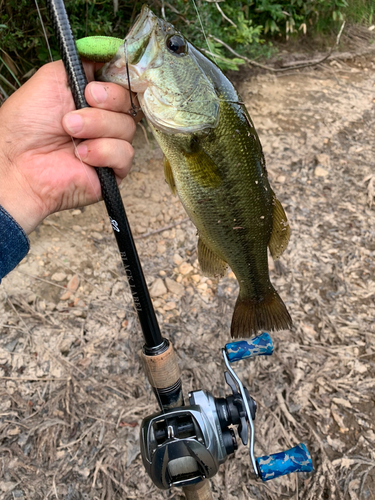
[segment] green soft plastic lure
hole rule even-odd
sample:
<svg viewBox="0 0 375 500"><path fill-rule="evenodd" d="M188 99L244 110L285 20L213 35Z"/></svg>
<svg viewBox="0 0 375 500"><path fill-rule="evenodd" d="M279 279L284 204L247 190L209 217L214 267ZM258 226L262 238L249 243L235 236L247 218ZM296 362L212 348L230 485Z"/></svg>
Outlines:
<svg viewBox="0 0 375 500"><path fill-rule="evenodd" d="M103 62L105 63L111 61L115 56L120 46L124 44L124 40L119 38L100 36L92 36L80 39L76 41L76 44L79 55L84 58L94 62Z"/></svg>

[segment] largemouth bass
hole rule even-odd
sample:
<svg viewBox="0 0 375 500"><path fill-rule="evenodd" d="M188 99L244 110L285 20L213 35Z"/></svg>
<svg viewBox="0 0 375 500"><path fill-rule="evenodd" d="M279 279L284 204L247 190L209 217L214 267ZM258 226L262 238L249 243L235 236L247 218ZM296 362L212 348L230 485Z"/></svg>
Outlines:
<svg viewBox="0 0 375 500"><path fill-rule="evenodd" d="M219 68L190 43L169 23L157 17L145 6L113 59L103 67L99 74L99 80L117 83L129 89L129 77L132 91L137 92L139 103L164 154L165 177L173 193L177 192L185 209L198 231L198 260L203 273L209 276L224 276L228 263L238 280L240 288L232 320L231 331L232 337L247 337L261 330L269 331L289 328L293 322L282 300L270 281L268 267L267 246L274 258L279 258L289 242L290 230L285 213L269 184L262 147L250 116L232 84Z"/></svg>

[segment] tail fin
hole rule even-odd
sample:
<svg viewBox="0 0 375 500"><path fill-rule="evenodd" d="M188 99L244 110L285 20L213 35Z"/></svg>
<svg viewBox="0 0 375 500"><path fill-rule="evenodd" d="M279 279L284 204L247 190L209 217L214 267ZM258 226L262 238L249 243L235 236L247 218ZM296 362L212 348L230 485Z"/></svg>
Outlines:
<svg viewBox="0 0 375 500"><path fill-rule="evenodd" d="M262 300L258 300L246 297L241 297L241 291L236 303L233 315L231 327L231 336L235 338L250 337L255 334L260 330L271 331L291 328L292 324L292 320L287 310L285 305L275 289L272 288L270 292Z"/></svg>

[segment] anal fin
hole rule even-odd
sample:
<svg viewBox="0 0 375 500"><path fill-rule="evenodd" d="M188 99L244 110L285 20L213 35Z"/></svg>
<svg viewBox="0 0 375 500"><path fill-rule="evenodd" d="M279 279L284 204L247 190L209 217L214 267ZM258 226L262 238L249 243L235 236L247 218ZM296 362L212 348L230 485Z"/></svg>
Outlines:
<svg viewBox="0 0 375 500"><path fill-rule="evenodd" d="M290 237L290 227L284 210L281 204L274 194L273 199L273 223L271 236L268 245L270 252L272 256L275 260L279 258L287 247Z"/></svg>
<svg viewBox="0 0 375 500"><path fill-rule="evenodd" d="M198 260L202 271L206 276L215 277L220 277L224 276L227 268L226 262L221 259L210 249L208 247L203 240L202 237L199 237L198 244Z"/></svg>
<svg viewBox="0 0 375 500"><path fill-rule="evenodd" d="M170 164L167 158L164 156L163 162L164 166L164 173L165 179L169 186L173 195L177 194L176 193L176 187L175 182Z"/></svg>

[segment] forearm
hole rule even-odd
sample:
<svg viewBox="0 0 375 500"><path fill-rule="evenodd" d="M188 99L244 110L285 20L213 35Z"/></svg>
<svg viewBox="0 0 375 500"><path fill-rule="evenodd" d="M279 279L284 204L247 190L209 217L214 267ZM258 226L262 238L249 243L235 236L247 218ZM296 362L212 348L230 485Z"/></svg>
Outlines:
<svg viewBox="0 0 375 500"><path fill-rule="evenodd" d="M0 283L2 278L15 268L20 261L25 257L29 250L29 241L27 236L23 227L24 220L20 212L21 207L16 208L15 201L18 198L13 198L15 194L17 182L13 174L14 166L11 159L10 151L12 147L12 141L16 139L11 136L7 127L7 123L4 119L4 110L2 106L0 110L0 123L2 123L0 137ZM19 199L17 203L22 204Z"/></svg>

